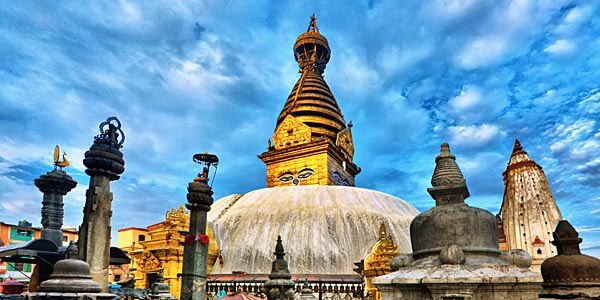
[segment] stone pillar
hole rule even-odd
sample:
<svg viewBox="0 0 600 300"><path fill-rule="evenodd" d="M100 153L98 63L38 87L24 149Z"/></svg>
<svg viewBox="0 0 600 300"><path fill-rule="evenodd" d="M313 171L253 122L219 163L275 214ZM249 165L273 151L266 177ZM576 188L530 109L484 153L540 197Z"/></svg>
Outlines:
<svg viewBox="0 0 600 300"><path fill-rule="evenodd" d="M272 270L269 276L269 280L264 283L263 290L269 300L291 300L295 298L294 291L295 283L291 279L291 275L288 268L288 263L284 258L285 254L280 235L278 237L275 252L276 258L272 266Z"/></svg>
<svg viewBox="0 0 600 300"><path fill-rule="evenodd" d="M124 138L119 119L112 117L100 124L100 135L96 136L90 150L85 153L84 164L87 168L86 172L90 177L89 187L86 193L83 221L79 231L79 259L89 263L92 279L99 284L103 291L108 291L108 272L111 229L110 222L112 214L111 208L113 196L110 190L110 181L117 180L124 171L124 164L123 155L119 150L122 146Z"/></svg>
<svg viewBox="0 0 600 300"><path fill-rule="evenodd" d="M57 247L62 246L62 230L64 211L63 196L77 186L77 182L63 170L54 169L54 171L46 173L33 181L35 185L44 195L42 202L42 239L50 240L55 243Z"/></svg>
<svg viewBox="0 0 600 300"><path fill-rule="evenodd" d="M90 266L86 263L82 261L73 259L67 259L57 262L54 266L54 271L48 280L41 284L38 292L30 293L26 296L28 300L53 300L57 299L78 300L101 300L116 299L117 295L106 293L102 293L99 284L92 280L90 273Z"/></svg>
<svg viewBox="0 0 600 300"><path fill-rule="evenodd" d="M190 223L189 232L186 236L184 250L181 290L181 300L204 300L206 296L207 263L208 251L208 238L206 234L207 218L207 214L213 201L212 195L213 191L208 185L208 167L205 167L202 174L199 174L188 186L187 202L186 206L190 211Z"/></svg>
<svg viewBox="0 0 600 300"><path fill-rule="evenodd" d="M63 197L77 185L77 182L63 170L55 169L45 174L34 180L34 183L43 194L42 208L41 213L42 217L41 222L43 228L41 234L41 238L53 241L58 247L62 246L63 240L62 227L63 223L64 211Z"/></svg>

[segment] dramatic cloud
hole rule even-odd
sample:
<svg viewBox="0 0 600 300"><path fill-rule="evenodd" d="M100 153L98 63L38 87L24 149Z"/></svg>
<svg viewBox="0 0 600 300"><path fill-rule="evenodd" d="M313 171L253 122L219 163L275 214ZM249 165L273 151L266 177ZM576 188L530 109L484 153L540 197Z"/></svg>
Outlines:
<svg viewBox="0 0 600 300"><path fill-rule="evenodd" d="M67 170L80 184L65 197L65 226L79 226L88 180L82 158L98 131L97 125L109 116L118 116L124 126L126 171L114 185L113 228L145 225L161 221L166 210L185 202L186 185L200 169L190 159L195 152L216 152L221 160L214 187L216 198L264 187L264 165L255 157L264 151L278 115L299 74L291 49L297 35L305 30L309 15L316 11L321 32L328 38L333 55L324 75L348 122L352 119L356 150L355 161L363 168L356 185L380 190L407 200L423 211L434 204L426 192L440 143L449 142L466 177L472 193L471 203L497 213L502 199L502 176L516 137L530 154L543 167L563 215L582 231L586 251L600 257L600 204L598 197L600 186L600 86L597 78L600 73L600 3L564 0L550 1L404 1L381 0L349 3L342 1L322 3L256 1L248 2L143 2L137 1L60 3L24 2L0 7L0 152L0 221L16 223L21 218L38 224L41 198L32 180L50 170L53 145L60 144L74 165Z"/></svg>

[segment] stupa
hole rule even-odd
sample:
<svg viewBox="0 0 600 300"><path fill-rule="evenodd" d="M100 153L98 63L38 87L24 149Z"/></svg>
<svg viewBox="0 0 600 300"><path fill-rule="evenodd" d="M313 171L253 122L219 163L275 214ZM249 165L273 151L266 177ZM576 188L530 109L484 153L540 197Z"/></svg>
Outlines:
<svg viewBox="0 0 600 300"><path fill-rule="evenodd" d="M373 284L381 291L381 299L461 299L465 300L486 299L537 299L541 286L540 275L529 270L531 259L525 251L510 251L502 253L498 246L498 234L495 217L489 212L479 208L471 207L464 202L470 195L464 178L447 144L442 144L440 153L435 159L436 165L428 192L436 200L436 206L417 216L412 222L410 228L413 253L409 255L404 255L403 263L396 272L381 276L372 280Z"/></svg>
<svg viewBox="0 0 600 300"><path fill-rule="evenodd" d="M545 259L556 255L556 247L551 244L553 230L562 218L561 213L552 195L548 181L540 165L530 158L527 152L523 149L519 140L515 140L513 151L503 176L505 186L503 200L499 217L499 227L502 238L501 248L508 249L524 249L533 257L532 269L540 273L540 266Z"/></svg>
<svg viewBox="0 0 600 300"><path fill-rule="evenodd" d="M552 244L556 246L558 255L547 259L543 262L541 269L542 275L544 280L543 285L543 290L540 294L540 298L545 299L600 299L600 259L590 256L581 253L579 245L582 241L574 227L567 220L561 220L554 231Z"/></svg>
<svg viewBox="0 0 600 300"><path fill-rule="evenodd" d="M248 193L231 195L215 201L208 214L208 220L212 225L220 250L219 260L213 267L212 274L227 274L242 272L253 274L269 274L272 262L272 246L264 241L275 241L279 235L285 242L291 274L357 275L353 272L353 263L365 258L377 240L379 224L385 222L400 251L406 252L410 249L409 226L411 219L419 213L412 205L396 197L377 191L354 187L354 178L361 170L353 161L354 145L351 131L352 123L346 123L336 100L322 76L331 53L327 39L320 32L313 14L307 31L299 36L294 46L294 54L300 68L301 75L291 92L276 122L275 129L267 151L258 156L267 167L267 188L252 191Z"/></svg>

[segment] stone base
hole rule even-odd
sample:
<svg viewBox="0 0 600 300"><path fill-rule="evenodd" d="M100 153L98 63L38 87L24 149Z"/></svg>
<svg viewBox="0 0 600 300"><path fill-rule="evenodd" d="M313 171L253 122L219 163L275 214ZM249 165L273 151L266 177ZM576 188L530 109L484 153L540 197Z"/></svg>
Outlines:
<svg viewBox="0 0 600 300"><path fill-rule="evenodd" d="M70 293L48 292L38 292L34 293L30 293L27 298L29 300L108 300L117 299L117 295L106 293Z"/></svg>
<svg viewBox="0 0 600 300"><path fill-rule="evenodd" d="M562 284L560 285L554 285L550 286L544 285L543 290L539 295L541 299L600 299L600 284Z"/></svg>
<svg viewBox="0 0 600 300"><path fill-rule="evenodd" d="M442 265L440 266L414 267L402 268L396 272L375 278L373 282L381 292L381 300L402 299L420 299L439 300L448 299L479 300L509 300L514 299L523 300L538 299L538 294L541 289L541 276L524 268L519 268L515 266L487 266L465 265Z"/></svg>

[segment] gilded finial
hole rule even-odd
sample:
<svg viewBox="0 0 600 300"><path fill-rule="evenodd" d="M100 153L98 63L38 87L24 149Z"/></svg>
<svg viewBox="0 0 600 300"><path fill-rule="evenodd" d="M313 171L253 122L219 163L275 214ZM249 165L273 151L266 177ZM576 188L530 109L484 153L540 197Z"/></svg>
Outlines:
<svg viewBox="0 0 600 300"><path fill-rule="evenodd" d="M61 169L65 167L71 166L67 156L66 152L63 152L62 156L62 160L60 160L60 146L58 145L56 145L54 151L54 164L55 168L58 167Z"/></svg>
<svg viewBox="0 0 600 300"><path fill-rule="evenodd" d="M315 32L319 32L319 30L317 24L317 18L314 12L310 18L309 25L307 31L308 32L312 31Z"/></svg>
<svg viewBox="0 0 600 300"><path fill-rule="evenodd" d="M379 236L379 240L382 240L386 238L388 234L387 233L385 225L385 222L382 221L380 225Z"/></svg>

